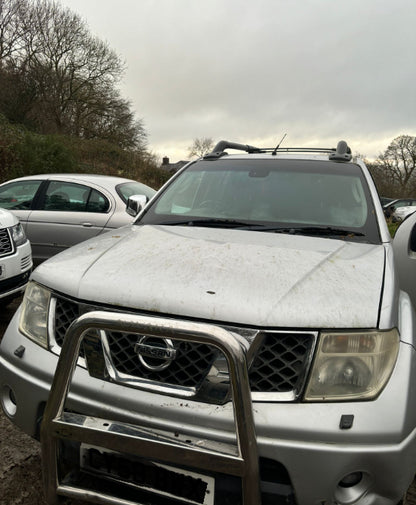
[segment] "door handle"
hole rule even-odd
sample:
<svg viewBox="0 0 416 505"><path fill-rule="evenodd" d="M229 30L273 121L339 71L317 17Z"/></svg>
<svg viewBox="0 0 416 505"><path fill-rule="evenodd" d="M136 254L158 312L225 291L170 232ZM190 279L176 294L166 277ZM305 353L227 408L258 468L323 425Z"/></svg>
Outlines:
<svg viewBox="0 0 416 505"><path fill-rule="evenodd" d="M83 227L92 227L93 225L92 223L88 222L84 222L82 223L81 223Z"/></svg>

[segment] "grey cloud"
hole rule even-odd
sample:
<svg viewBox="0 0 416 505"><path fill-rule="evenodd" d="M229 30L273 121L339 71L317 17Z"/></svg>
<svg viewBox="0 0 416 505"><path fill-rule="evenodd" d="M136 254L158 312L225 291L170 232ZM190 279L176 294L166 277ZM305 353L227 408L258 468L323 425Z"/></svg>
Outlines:
<svg viewBox="0 0 416 505"><path fill-rule="evenodd" d="M273 138L288 130L300 141L332 139L339 135L357 139L361 146L368 138L368 145L374 152L377 138L382 142L387 136L405 133L416 134L415 121L416 108L414 86L416 71L414 60L416 7L414 0L351 0L344 2L329 0L225 0L198 2L192 0L124 1L119 3L115 11L110 0L100 0L99 8L93 9L94 1L66 0L65 4L82 14L96 33L107 40L126 59L128 70L123 89L135 106L138 116L144 118L153 146L190 143L197 136L223 137L229 135L240 140Z"/></svg>

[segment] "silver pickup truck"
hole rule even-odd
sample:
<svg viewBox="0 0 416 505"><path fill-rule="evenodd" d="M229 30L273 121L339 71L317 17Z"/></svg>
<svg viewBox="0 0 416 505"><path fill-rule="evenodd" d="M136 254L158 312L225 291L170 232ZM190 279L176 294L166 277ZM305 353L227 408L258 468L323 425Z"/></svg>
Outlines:
<svg viewBox="0 0 416 505"><path fill-rule="evenodd" d="M127 210L138 217L133 224L86 241L48 260L33 272L22 303L2 340L0 350L0 386L2 409L14 424L41 441L46 495L49 505L67 497L108 504L183 505L398 505L413 478L416 467L416 396L415 315L411 299L416 239L412 239L416 219L408 218L399 229L393 247L373 180L363 162L353 158L347 144L341 140L336 149L260 148L221 141L213 152L181 169L149 202L141 195L130 197ZM399 274L394 259L402 256Z"/></svg>

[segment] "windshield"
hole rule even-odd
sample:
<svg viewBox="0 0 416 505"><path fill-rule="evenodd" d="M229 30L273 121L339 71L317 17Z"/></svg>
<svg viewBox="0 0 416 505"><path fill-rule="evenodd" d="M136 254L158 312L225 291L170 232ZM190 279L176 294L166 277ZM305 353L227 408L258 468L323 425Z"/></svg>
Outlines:
<svg viewBox="0 0 416 505"><path fill-rule="evenodd" d="M263 231L303 232L312 231L317 235L322 227L326 235L333 229L335 235L346 235L370 242L379 242L378 229L367 184L358 165L319 161L262 159L244 160L222 159L214 161L199 161L190 166L176 178L172 182L147 211L138 224L174 224L210 226L232 226Z"/></svg>

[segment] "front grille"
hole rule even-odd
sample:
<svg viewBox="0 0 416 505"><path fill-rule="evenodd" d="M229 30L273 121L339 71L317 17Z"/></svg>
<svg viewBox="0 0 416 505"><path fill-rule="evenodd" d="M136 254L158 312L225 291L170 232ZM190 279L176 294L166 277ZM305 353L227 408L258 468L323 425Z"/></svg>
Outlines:
<svg viewBox="0 0 416 505"><path fill-rule="evenodd" d="M311 334L273 333L267 333L265 340L250 370L249 378L250 376L251 391L256 392L272 391L283 393L300 390L304 374L306 362L312 349L313 341Z"/></svg>
<svg viewBox="0 0 416 505"><path fill-rule="evenodd" d="M70 325L74 320L80 316L80 309L78 304L59 298L56 301L54 320L54 332L55 340L59 347L62 347L64 339L66 332Z"/></svg>
<svg viewBox="0 0 416 505"><path fill-rule="evenodd" d="M136 377L139 377L154 381L167 383L184 387L198 387L206 377L215 359L217 354L213 348L207 345L197 343L177 341L174 345L176 352L176 356L168 368L158 371L149 370L140 362L134 349L136 343L139 335L119 332L107 332L107 337L109 344L113 364L119 372Z"/></svg>
<svg viewBox="0 0 416 505"><path fill-rule="evenodd" d="M135 350L135 346L140 337L133 333L108 331L106 337L110 362L119 375L186 388L199 388L207 377L219 356L220 352L208 345L174 340L173 344L177 354L164 370L152 370L142 364ZM260 332L262 340L249 371L251 389L253 393L293 393L292 401L302 389L315 343L314 334L305 332ZM81 313L94 310L98 307L82 306L66 299L56 298L54 325L54 334L57 345L61 348L68 327ZM147 362L151 364L152 359L146 358ZM239 329L233 329L237 334Z"/></svg>
<svg viewBox="0 0 416 505"><path fill-rule="evenodd" d="M4 229L0 229L0 256L4 256L13 253L13 245L7 228L2 228Z"/></svg>

